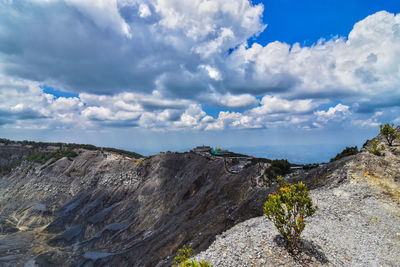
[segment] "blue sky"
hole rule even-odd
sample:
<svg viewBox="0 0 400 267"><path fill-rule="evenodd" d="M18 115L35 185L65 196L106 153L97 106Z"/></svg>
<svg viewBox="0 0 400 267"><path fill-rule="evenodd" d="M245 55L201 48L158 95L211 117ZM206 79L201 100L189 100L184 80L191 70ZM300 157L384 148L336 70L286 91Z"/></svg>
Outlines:
<svg viewBox="0 0 400 267"><path fill-rule="evenodd" d="M264 45L277 40L291 44L298 42L302 45L311 45L318 42L320 38L330 39L336 36L347 36L352 29L355 23L362 20L366 17L379 11L385 10L392 13L400 13L400 5L399 1L393 0L369 0L361 1L357 0L353 1L339 0L319 0L321 1L311 0L298 1L292 0L271 0L267 1L252 1L256 4L261 2L265 7L263 19L264 23L269 25L267 30L254 40Z"/></svg>
<svg viewBox="0 0 400 267"><path fill-rule="evenodd" d="M0 1L0 136L5 138L84 143L122 148L148 155L167 150L183 151L202 144L234 149L239 152L274 158L286 158L295 162L320 162L328 160L348 145L362 145L366 139L376 135L380 124L388 122L400 124L400 4L396 1L349 1L311 0L299 1L277 0L263 1L233 0L195 0L191 1L153 0L78 1L74 0Z"/></svg>
<svg viewBox="0 0 400 267"><path fill-rule="evenodd" d="M56 98L77 98L80 96L78 95L80 94L71 92L63 91L59 90L46 85L47 84L43 84L43 85L39 87L42 89L45 94L49 94L54 96Z"/></svg>

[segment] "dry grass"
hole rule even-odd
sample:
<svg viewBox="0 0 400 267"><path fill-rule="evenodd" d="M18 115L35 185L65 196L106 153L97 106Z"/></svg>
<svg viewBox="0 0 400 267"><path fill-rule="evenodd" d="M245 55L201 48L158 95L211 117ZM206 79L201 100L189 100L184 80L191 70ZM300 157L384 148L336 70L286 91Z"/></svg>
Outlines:
<svg viewBox="0 0 400 267"><path fill-rule="evenodd" d="M391 201L398 205L400 208L400 185L394 181L393 177L388 177L375 175L369 171L364 172L364 176L369 183L373 186L378 187L381 193L382 193L382 197Z"/></svg>

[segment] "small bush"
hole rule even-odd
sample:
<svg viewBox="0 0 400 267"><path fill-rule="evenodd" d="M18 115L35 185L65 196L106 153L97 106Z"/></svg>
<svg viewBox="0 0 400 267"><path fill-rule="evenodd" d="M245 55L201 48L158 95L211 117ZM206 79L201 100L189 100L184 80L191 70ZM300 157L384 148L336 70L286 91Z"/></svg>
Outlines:
<svg viewBox="0 0 400 267"><path fill-rule="evenodd" d="M379 140L377 139L375 139L372 143L372 148L367 150L369 151L369 152L375 155L379 156L382 154L379 152L385 150L385 147L382 143L380 147L378 147Z"/></svg>
<svg viewBox="0 0 400 267"><path fill-rule="evenodd" d="M177 254L174 258L174 263L173 261L172 267L176 267L181 265L181 264L186 262L190 257L193 253L193 249L189 247L188 249L185 244L181 249L178 249L178 253Z"/></svg>
<svg viewBox="0 0 400 267"><path fill-rule="evenodd" d="M174 261L172 265L172 267L212 267L214 266L209 263L204 261L202 261L198 263L196 261L192 260L191 262L190 257L193 253L193 249L189 247L188 249L185 244L181 249L178 249L178 251L177 255L174 259Z"/></svg>
<svg viewBox="0 0 400 267"><path fill-rule="evenodd" d="M188 260L186 261L181 265L179 266L182 267L212 267L214 266L209 263L204 261L202 261L198 263L197 262L193 260L193 261Z"/></svg>
<svg viewBox="0 0 400 267"><path fill-rule="evenodd" d="M314 206L305 185L301 181L297 184L292 184L287 182L283 182L283 177L278 177L277 179L279 183L279 189L274 193L269 195L268 198L264 205L264 212L268 219L274 222L277 229L287 242L289 248L292 252L296 248L301 237L301 233L304 229L306 224L305 218L313 215L316 211L318 207Z"/></svg>
<svg viewBox="0 0 400 267"><path fill-rule="evenodd" d="M389 146L392 146L393 140L400 137L400 135L395 133L397 132L396 131L394 127L394 124L389 125L391 124L385 123L387 124L381 125L380 126L380 134L383 135L388 143Z"/></svg>

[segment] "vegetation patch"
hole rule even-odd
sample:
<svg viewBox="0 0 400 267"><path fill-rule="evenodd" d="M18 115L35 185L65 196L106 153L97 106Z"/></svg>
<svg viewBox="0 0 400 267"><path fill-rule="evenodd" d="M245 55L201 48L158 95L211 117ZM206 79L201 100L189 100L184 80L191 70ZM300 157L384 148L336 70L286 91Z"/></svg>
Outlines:
<svg viewBox="0 0 400 267"><path fill-rule="evenodd" d="M184 267L212 267L214 266L207 262L206 263L203 259L202 261L198 263L194 260L190 261L191 260L187 260L179 266Z"/></svg>
<svg viewBox="0 0 400 267"><path fill-rule="evenodd" d="M178 249L178 253L177 254L174 258L174 263L173 261L172 267L212 267L214 266L209 263L204 261L204 260L198 263L198 262L194 260L190 260L190 257L193 253L193 249L189 247L188 249L185 244L181 249Z"/></svg>
<svg viewBox="0 0 400 267"><path fill-rule="evenodd" d="M58 150L51 152L36 152L29 155L25 157L25 160L32 161L38 163L43 164L50 160L49 165L55 162L64 157L68 157L70 160L78 155L74 150L70 149L58 149Z"/></svg>
<svg viewBox="0 0 400 267"><path fill-rule="evenodd" d="M120 149L105 147L103 149L104 151L113 152L121 155L128 156L134 158L143 158L143 156L137 153Z"/></svg>
<svg viewBox="0 0 400 267"><path fill-rule="evenodd" d="M89 144L62 143L60 142L55 143L49 142L38 142L23 140L25 141L15 141L3 138L0 138L0 143L4 143L5 145L14 144L19 144L24 146L28 146L28 145L35 149L40 148L46 148L49 146L59 147L59 149L71 150L75 149L96 150L100 150L117 153L118 154L135 158L140 158L145 157L137 153L120 149L105 147L97 147L93 145ZM39 155L38 158L40 157Z"/></svg>
<svg viewBox="0 0 400 267"><path fill-rule="evenodd" d="M9 173L16 167L20 165L21 161L19 160L14 162L13 162L9 164L1 165L0 166L0 175L5 175Z"/></svg>
<svg viewBox="0 0 400 267"><path fill-rule="evenodd" d="M266 169L265 174L268 178L269 180L273 180L278 176L284 176L290 173L291 171L291 164L285 159L279 159L275 160L271 160L270 164L272 165Z"/></svg>
<svg viewBox="0 0 400 267"><path fill-rule="evenodd" d="M283 177L277 177L279 184L279 189L274 193L269 195L268 198L264 205L264 212L268 219L272 221L287 243L289 250L293 251L297 248L302 232L305 228L306 222L305 218L313 215L316 211L318 207L314 206L305 185L301 181L297 184L292 184L288 182L283 182Z"/></svg>
<svg viewBox="0 0 400 267"><path fill-rule="evenodd" d="M346 147L342 152L338 153L335 157L330 159L330 162L332 162L351 155L355 155L359 153L358 147L356 146L352 147Z"/></svg>
<svg viewBox="0 0 400 267"><path fill-rule="evenodd" d="M372 142L372 148L367 150L369 151L369 152L375 155L379 156L383 155L381 153L381 151L385 150L385 147L382 143L380 147L379 145L378 147L379 141L380 140L376 139Z"/></svg>

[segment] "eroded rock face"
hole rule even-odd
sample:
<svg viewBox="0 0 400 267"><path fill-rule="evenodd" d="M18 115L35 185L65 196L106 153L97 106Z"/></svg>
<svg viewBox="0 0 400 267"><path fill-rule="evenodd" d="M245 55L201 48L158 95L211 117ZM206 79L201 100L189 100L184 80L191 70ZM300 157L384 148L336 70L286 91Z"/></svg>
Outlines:
<svg viewBox="0 0 400 267"><path fill-rule="evenodd" d="M195 250L202 250L208 247L217 234L246 219L262 215L262 207L269 190L251 187L250 177L255 176L256 171L253 167L246 169L239 174L229 174L225 172L223 160L213 160L191 153L164 153L139 161L116 154L97 150L90 151L82 149L77 149L78 156L72 159L63 158L49 165L24 161L10 173L0 177L0 263L49 265L94 266L104 265L119 266L165 266L171 263L173 254L184 244L190 243ZM3 145L1 153L7 152L7 147ZM19 148L20 155L24 155L23 148Z"/></svg>
<svg viewBox="0 0 400 267"><path fill-rule="evenodd" d="M366 141L360 153L356 155L346 157L336 161L327 164L319 168L314 169L302 177L299 177L306 183L309 188L313 189L318 187L325 186L331 189L339 185L349 179L366 182L373 188L380 192L380 197L388 200L394 203L400 207L400 138L394 140L393 145L389 146L382 135ZM378 138L379 146L384 145L385 149L379 153L381 155L376 155L368 151L372 146L372 142ZM400 134L400 127L397 127L396 132Z"/></svg>

